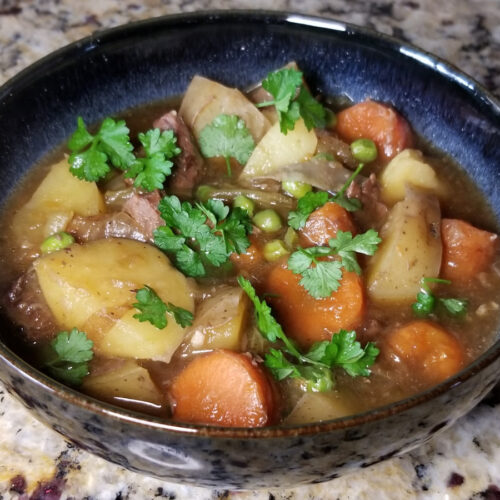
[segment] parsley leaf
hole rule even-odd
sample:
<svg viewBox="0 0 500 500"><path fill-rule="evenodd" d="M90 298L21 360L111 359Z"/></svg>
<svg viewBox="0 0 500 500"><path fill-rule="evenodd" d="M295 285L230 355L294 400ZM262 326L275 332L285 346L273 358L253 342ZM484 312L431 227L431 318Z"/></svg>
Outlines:
<svg viewBox="0 0 500 500"><path fill-rule="evenodd" d="M165 304L155 291L150 287L144 284L144 288L137 290L136 295L137 302L132 306L141 311L133 316L141 322L148 321L159 329L163 329L167 326L168 322L166 315L167 312L172 314L176 322L183 328L192 324L193 316L191 312L176 306L171 303Z"/></svg>
<svg viewBox="0 0 500 500"><path fill-rule="evenodd" d="M354 236L349 232L338 231L335 238L330 239L328 247L322 247L300 248L290 255L287 266L295 274L301 274L302 278L299 283L316 299L329 297L331 293L338 290L342 276L342 268L361 275L361 269L356 258L356 253L371 255L375 253L381 240L376 230L370 229L364 233ZM323 257L337 256L341 259L329 260L323 260Z"/></svg>
<svg viewBox="0 0 500 500"><path fill-rule="evenodd" d="M438 278L425 277L421 279L421 290L417 295L416 302L412 304L412 309L415 315L419 317L426 317L432 314L435 310L437 306L441 306L443 310L452 316L459 317L465 315L467 308L467 301L463 299L453 298L446 298L436 297L432 292L429 286L430 283L447 284L451 284L451 281Z"/></svg>
<svg viewBox="0 0 500 500"><path fill-rule="evenodd" d="M90 135L81 116L77 118L77 128L69 140L68 146L71 151L69 159L71 173L80 179L88 181L96 181L106 176L110 169L109 164L124 170L131 166L136 159L132 152L133 147L130 141L128 128L123 120L116 121L108 117L102 123L96 135Z"/></svg>
<svg viewBox="0 0 500 500"><path fill-rule="evenodd" d="M370 375L369 367L373 365L380 350L372 343L367 343L363 349L356 339L356 332L341 330L333 335L330 341L316 342L305 355L296 347L295 343L286 336L278 322L274 318L270 308L264 300L260 300L250 282L239 275L238 280L240 285L247 294L254 305L258 328L263 337L272 342L281 341L284 345L283 349L271 348L265 356L264 363L276 379L281 380L290 377L304 380L309 391L326 391L331 389L334 384L332 368L337 367L341 368L352 377ZM296 358L292 362L288 357Z"/></svg>
<svg viewBox="0 0 500 500"><path fill-rule="evenodd" d="M85 333L73 328L69 333L66 331L60 332L51 342L51 350L48 360L43 364L52 376L65 383L72 385L80 385L83 379L89 372L88 363L93 357L93 344L92 340L88 339Z"/></svg>
<svg viewBox="0 0 500 500"><path fill-rule="evenodd" d="M244 165L250 157L255 147L254 141L244 121L236 115L221 114L215 117L212 122L201 130L199 138L199 143L202 154L207 158L216 157L225 157L228 175L231 176L230 157L235 158L240 164Z"/></svg>
<svg viewBox="0 0 500 500"><path fill-rule="evenodd" d="M209 200L204 203L197 203L193 205L188 202L182 202L175 196L166 196L161 201L158 207L161 215L165 222L166 226L160 226L154 233L155 244L161 249L175 254L175 265L185 274L193 277L206 275L206 263L219 267L228 261L229 257L233 252L244 253L250 244L247 235L253 230L247 211L235 207L232 211L219 200Z"/></svg>
<svg viewBox="0 0 500 500"><path fill-rule="evenodd" d="M310 130L315 127L324 127L326 123L326 113L325 109L310 93L304 85L302 79L303 75L300 71L289 68L286 68L269 73L262 83L262 87L272 95L273 100L264 102L257 104L257 107L264 107L274 105L278 114L281 132L286 135L289 130L294 129L297 120L302 117L308 130Z"/></svg>
<svg viewBox="0 0 500 500"><path fill-rule="evenodd" d="M288 224L294 229L298 230L304 227L310 214L323 205L328 202L335 202L344 208L349 211L355 211L363 207L358 199L352 198L348 198L344 195L349 186L361 171L365 165L361 164L357 168L336 194L331 197L324 191L313 192L311 191L297 201L297 210L289 212L288 219Z"/></svg>
<svg viewBox="0 0 500 500"><path fill-rule="evenodd" d="M141 133L137 136L144 148L145 154L145 158L137 158L127 170L125 174L125 178L135 178L134 186L143 188L147 191L151 191L162 188L165 181L166 177L170 175L173 164L170 159L179 154L181 150L177 145L177 139L173 131L169 130L161 132L158 128L149 130L145 133Z"/></svg>

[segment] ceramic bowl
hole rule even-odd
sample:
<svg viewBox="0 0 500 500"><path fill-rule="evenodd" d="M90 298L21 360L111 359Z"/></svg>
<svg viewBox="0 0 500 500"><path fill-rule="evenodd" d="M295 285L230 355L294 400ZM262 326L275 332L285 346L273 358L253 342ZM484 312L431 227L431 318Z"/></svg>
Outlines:
<svg viewBox="0 0 500 500"><path fill-rule="evenodd" d="M181 15L155 19L100 32L56 52L22 72L0 89L0 153L2 173L0 196L3 200L30 166L71 134L77 114L92 123L127 108L182 93L193 75L199 73L232 86L244 87L291 60L296 60L314 89L330 95L345 95L356 102L368 97L393 104L410 122L416 132L458 161L484 192L497 216L500 212L500 108L493 98L474 81L435 57L386 36L340 22L292 14L241 11ZM329 480L352 469L370 465L420 445L468 411L493 387L500 371L500 342L496 342L487 352L460 373L436 387L405 400L366 413L312 425L255 429L238 429L178 424L106 405L55 382L22 360L4 344L0 344L0 377L7 389L24 403L35 416L84 449L134 471L169 480L221 488L245 488L276 487ZM1 330L4 339L12 328L4 319Z"/></svg>

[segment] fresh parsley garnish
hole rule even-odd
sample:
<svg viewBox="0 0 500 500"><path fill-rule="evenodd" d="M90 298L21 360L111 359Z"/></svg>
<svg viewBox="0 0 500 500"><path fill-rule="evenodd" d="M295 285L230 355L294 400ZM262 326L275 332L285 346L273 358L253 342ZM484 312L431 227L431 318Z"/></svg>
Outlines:
<svg viewBox="0 0 500 500"><path fill-rule="evenodd" d="M165 181L166 177L170 175L173 164L170 160L176 155L180 154L181 150L177 145L177 139L173 131L169 130L161 132L159 128L149 130L145 133L139 133L138 137L144 149L145 156L136 159L126 171L125 178L135 178L134 186L143 188L147 191L151 191L162 188Z"/></svg>
<svg viewBox="0 0 500 500"><path fill-rule="evenodd" d="M93 341L87 338L85 333L73 328L70 332L64 331L60 332L52 341L50 345L51 349L47 361L45 361L44 366L51 375L55 378L65 383L76 386L81 384L84 377L89 374L88 362L93 358Z"/></svg>
<svg viewBox="0 0 500 500"><path fill-rule="evenodd" d="M88 181L96 181L106 176L110 170L110 164L122 170L127 169L136 159L132 152L133 147L130 141L128 128L123 120L116 121L109 117L104 119L97 133L93 135L89 133L82 117L77 118L77 128L69 140L68 146L71 151L69 159L71 173L80 179Z"/></svg>
<svg viewBox="0 0 500 500"><path fill-rule="evenodd" d="M235 158L242 166L246 163L250 157L255 147L255 143L244 121L236 115L221 114L215 117L212 122L201 130L199 138L199 143L202 154L207 158L216 157L224 157L226 162L228 176L231 176L230 157Z"/></svg>
<svg viewBox="0 0 500 500"><path fill-rule="evenodd" d="M319 246L308 248L301 248L292 253L288 260L287 267L295 274L301 274L302 278L299 283L315 298L326 298L339 288L343 269L360 274L361 270L356 258L356 253L371 255L375 253L381 240L377 233L374 229L370 229L366 232L353 237L350 232L338 231L336 237L329 240L329 246ZM328 260L322 260L330 256L336 256L340 259Z"/></svg>
<svg viewBox="0 0 500 500"><path fill-rule="evenodd" d="M326 112L324 107L312 96L303 83L303 73L294 69L286 68L269 73L262 83L262 87L272 95L273 100L260 103L256 107L264 107L274 105L278 114L281 132L286 135L289 130L294 130L296 121L301 117L309 131L315 127L324 127L326 123Z"/></svg>
<svg viewBox="0 0 500 500"><path fill-rule="evenodd" d="M298 200L297 206L297 210L289 212L288 219L288 224L294 229L298 230L305 226L307 220L311 213L328 202L335 202L344 208L349 211L354 211L361 208L361 203L358 199L352 198L348 198L344 195L349 186L365 166L361 163L335 195L330 196L326 191L310 192Z"/></svg>
<svg viewBox="0 0 500 500"><path fill-rule="evenodd" d="M218 268L227 261L232 252L244 253L250 244L247 236L252 230L251 222L247 212L238 207L231 210L220 201L211 199L204 203L192 204L186 201L181 203L177 196L166 196L161 201L158 207L161 215L165 222L166 226L160 226L154 233L154 240L157 247L174 255L176 265L184 274L194 277L206 275L206 263Z"/></svg>
<svg viewBox="0 0 500 500"><path fill-rule="evenodd" d="M141 312L132 316L142 322L148 321L159 329L165 328L169 324L165 313L171 313L178 324L184 328L191 325L193 321L193 314L187 310L176 306L171 303L166 304L151 287L144 285L144 287L136 291L136 298L138 302L132 305Z"/></svg>
<svg viewBox="0 0 500 500"><path fill-rule="evenodd" d="M367 343L363 349L356 339L356 332L342 330L332 336L331 341L323 341L313 344L307 353L302 353L293 341L286 336L281 326L273 316L270 308L265 300L260 300L250 282L240 275L237 280L254 305L258 329L264 338L273 343L280 341L284 344L281 349L273 348L265 355L264 363L269 369L275 378L282 380L289 377L301 379L306 382L308 390L317 391L328 391L333 387L334 383L332 368L337 367L344 369L351 376L370 376L370 369L379 353L379 349L372 343Z"/></svg>
<svg viewBox="0 0 500 500"><path fill-rule="evenodd" d="M463 299L436 297L432 292L428 283L451 284L451 281L444 279L427 277L421 278L421 290L417 295L416 302L412 304L412 309L415 315L419 317L426 317L430 315L435 311L436 307L440 306L449 314L457 317L462 316L466 313L467 307L467 301Z"/></svg>

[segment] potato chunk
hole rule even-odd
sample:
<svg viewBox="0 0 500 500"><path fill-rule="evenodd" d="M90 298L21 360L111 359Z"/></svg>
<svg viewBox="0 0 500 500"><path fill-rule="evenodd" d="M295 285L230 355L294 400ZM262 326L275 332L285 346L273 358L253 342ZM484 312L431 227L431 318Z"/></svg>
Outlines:
<svg viewBox="0 0 500 500"><path fill-rule="evenodd" d="M405 149L390 161L381 174L380 179L381 191L382 199L386 204L391 205L404 199L407 187L415 187L438 196L444 196L446 193L446 187L438 178L433 168L425 162L421 152L413 149Z"/></svg>
<svg viewBox="0 0 500 500"><path fill-rule="evenodd" d="M237 89L230 88L208 79L196 75L192 80L185 94L178 112L184 121L192 130L198 139L203 128L211 123L215 117L221 114L236 115L243 119L255 142L259 142L270 127L270 122L258 109L258 108Z"/></svg>
<svg viewBox="0 0 500 500"><path fill-rule="evenodd" d="M203 301L197 311L195 321L190 331L190 350L198 351L218 349L241 350L244 342L243 335L248 314L248 301L247 296L241 288L225 286L218 291L215 295Z"/></svg>
<svg viewBox="0 0 500 500"><path fill-rule="evenodd" d="M92 373L85 378L81 387L82 391L98 399L121 406L131 407L150 413L157 414L161 412L163 404L163 399L161 393L155 385L146 369L138 365L136 361L130 360L113 362L110 369L96 375Z"/></svg>
<svg viewBox="0 0 500 500"><path fill-rule="evenodd" d="M46 255L35 261L34 266L45 299L60 326L66 329L76 327L85 331L93 341L96 353L111 356L154 359L168 362L184 337L185 330L176 323L170 314L167 328L160 330L148 322L141 323L132 316L138 312L131 305L136 302L135 291L147 285L154 289L164 302L169 302L193 312L194 303L188 281L182 274L172 267L167 257L153 246L135 241L123 239L104 239L82 245L74 245L67 249Z"/></svg>
<svg viewBox="0 0 500 500"><path fill-rule="evenodd" d="M74 215L89 216L103 212L105 207L103 197L99 191L95 182L88 182L80 180L70 173L67 158L52 166L50 170L30 199L14 216L12 226L17 246L21 248L23 252L32 258L38 255L40 243L49 235L64 229Z"/></svg>
<svg viewBox="0 0 500 500"><path fill-rule="evenodd" d="M381 231L382 242L378 250L369 262L366 281L369 295L375 302L398 303L412 303L420 289L420 280L424 277L438 277L441 263L442 247L440 232L440 208L437 199L433 196L409 191L406 198L394 206L389 213L388 218Z"/></svg>
<svg viewBox="0 0 500 500"><path fill-rule="evenodd" d="M263 177L286 165L299 163L307 160L314 156L318 142L317 136L313 130L308 131L302 119L299 119L295 124L295 128L287 133L286 135L281 132L279 123L274 124L267 133L257 145L253 152L240 176L241 181L250 180L254 177Z"/></svg>
<svg viewBox="0 0 500 500"><path fill-rule="evenodd" d="M285 424L291 425L318 422L342 417L353 414L354 410L348 402L336 393L328 393L306 392L299 400L291 412L285 420Z"/></svg>

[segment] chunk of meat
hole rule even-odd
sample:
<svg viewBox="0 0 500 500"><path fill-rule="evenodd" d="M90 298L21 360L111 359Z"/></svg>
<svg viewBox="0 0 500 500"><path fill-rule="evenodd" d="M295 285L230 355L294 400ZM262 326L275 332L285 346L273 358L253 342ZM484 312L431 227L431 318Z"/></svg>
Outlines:
<svg viewBox="0 0 500 500"><path fill-rule="evenodd" d="M177 143L181 150L180 154L176 156L173 160L176 167L173 171L172 175L169 181L169 187L171 192L188 195L196 184L201 180L205 170L205 164L192 135L189 129L182 119L174 109L157 119L153 124L154 127L162 130L173 130L177 138Z"/></svg>
<svg viewBox="0 0 500 500"><path fill-rule="evenodd" d="M57 330L56 321L50 309L45 300L39 284L36 273L34 269L30 269L16 280L8 291L6 299L4 303L6 311L11 320L17 325L21 327L26 337L29 341L36 342L50 339Z"/></svg>
<svg viewBox="0 0 500 500"><path fill-rule="evenodd" d="M75 216L70 222L66 231L73 235L78 243L83 243L105 238L124 238L133 239L138 241L147 242L148 238L131 216L123 212L113 212L115 213L103 214L89 217Z"/></svg>
<svg viewBox="0 0 500 500"><path fill-rule="evenodd" d="M385 161L389 160L403 150L412 146L413 142L413 136L408 122L390 106L369 99L342 110L337 116L337 124L336 129L341 138L350 143L359 138L367 138L373 140L377 146L379 156Z"/></svg>
<svg viewBox="0 0 500 500"><path fill-rule="evenodd" d="M142 194L137 192L127 200L123 206L123 211L131 216L132 218L149 241L153 241L153 233L158 227L164 224L163 220L158 209L158 205L162 196L157 189L154 192Z"/></svg>
<svg viewBox="0 0 500 500"><path fill-rule="evenodd" d="M376 178L375 174L372 173L368 178L358 180L357 177L349 186L345 195L349 198L355 198L361 201L363 208L355 212L356 221L364 228L374 227L378 229L382 225L388 212L388 208L380 199L380 187Z"/></svg>
<svg viewBox="0 0 500 500"><path fill-rule="evenodd" d="M353 170L357 167L359 163L353 156L349 144L348 144L340 139L334 134L330 130L316 129L316 133L318 138L317 154L323 153L332 155L334 158L345 166Z"/></svg>

